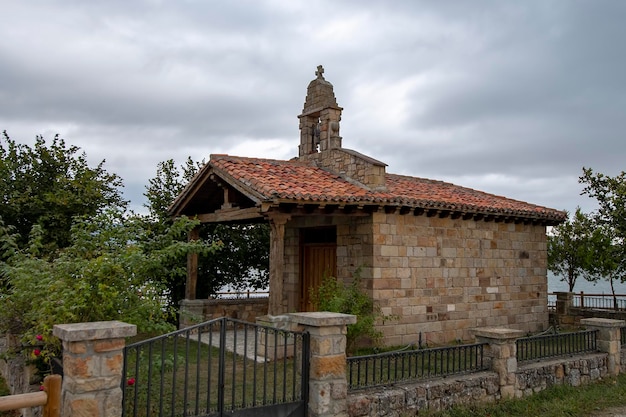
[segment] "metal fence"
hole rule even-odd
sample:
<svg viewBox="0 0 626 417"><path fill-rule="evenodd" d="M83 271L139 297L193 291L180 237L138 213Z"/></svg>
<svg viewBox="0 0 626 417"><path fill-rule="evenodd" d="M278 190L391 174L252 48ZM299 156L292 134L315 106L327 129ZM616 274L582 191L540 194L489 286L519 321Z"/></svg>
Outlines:
<svg viewBox="0 0 626 417"><path fill-rule="evenodd" d="M614 310L626 310L626 298L622 295L616 295L614 298L612 295L598 294L586 294L582 292L579 294L573 294L572 305L575 307L597 309Z"/></svg>
<svg viewBox="0 0 626 417"><path fill-rule="evenodd" d="M518 362L537 360L544 358L554 357L577 354L593 352L597 351L597 330L592 331L583 331L577 332L535 336L517 339L516 344Z"/></svg>
<svg viewBox="0 0 626 417"><path fill-rule="evenodd" d="M308 388L309 333L293 332L231 319L222 318L126 346L124 353L123 376L123 416L164 416L247 415L252 407L256 416L275 415L282 406L290 409L305 408Z"/></svg>
<svg viewBox="0 0 626 417"><path fill-rule="evenodd" d="M348 358L348 383L349 389L355 389L392 384L400 382L465 373L474 372L488 369L489 365L484 354L485 343L478 343L448 347L390 352L372 355L357 356Z"/></svg>

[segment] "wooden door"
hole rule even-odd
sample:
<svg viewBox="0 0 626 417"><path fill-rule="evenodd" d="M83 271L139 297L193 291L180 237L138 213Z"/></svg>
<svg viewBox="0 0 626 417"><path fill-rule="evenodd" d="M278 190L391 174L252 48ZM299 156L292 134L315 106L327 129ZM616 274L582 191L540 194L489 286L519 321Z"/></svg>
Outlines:
<svg viewBox="0 0 626 417"><path fill-rule="evenodd" d="M301 287L301 296L300 311L316 311L317 307L313 301L311 295L316 293L324 277L336 277L336 243L325 243L321 244L317 243L315 244L304 244L302 248Z"/></svg>

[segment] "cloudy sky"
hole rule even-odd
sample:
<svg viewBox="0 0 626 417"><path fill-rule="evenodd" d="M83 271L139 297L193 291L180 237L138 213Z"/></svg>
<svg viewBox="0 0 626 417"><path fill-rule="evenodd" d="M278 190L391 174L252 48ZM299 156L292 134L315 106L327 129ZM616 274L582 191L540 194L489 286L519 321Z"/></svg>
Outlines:
<svg viewBox="0 0 626 417"><path fill-rule="evenodd" d="M96 1L70 0L0 0L3 18L0 27L0 130L6 130L13 139L32 145L38 133L50 140L57 133L70 144L82 147L92 165L106 158L106 169L123 177L126 197L141 211L144 191L159 162L172 158L181 165L188 155L198 162L213 153L286 159L296 156L299 140L298 121L308 84L319 64L325 65L325 78L333 84L338 103L344 108L341 127L344 147L356 150L388 163L388 172L438 179L558 209L591 211L595 202L582 195L578 179L584 166L612 176L626 169L626 2L620 0L428 1L341 1L255 0L205 1L118 0Z"/></svg>

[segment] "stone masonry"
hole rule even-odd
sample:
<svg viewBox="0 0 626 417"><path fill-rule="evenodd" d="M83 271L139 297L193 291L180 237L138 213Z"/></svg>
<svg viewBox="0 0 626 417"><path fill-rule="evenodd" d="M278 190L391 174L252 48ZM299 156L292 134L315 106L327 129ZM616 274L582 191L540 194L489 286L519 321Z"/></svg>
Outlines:
<svg viewBox="0 0 626 417"><path fill-rule="evenodd" d="M438 343L470 339L470 328L504 326L529 332L544 330L548 325L546 264L546 227L538 225L464 220L460 219L375 213L373 217L373 247L372 294L385 314L398 316L400 320L381 326L390 345L416 343L415 335L422 332L428 342Z"/></svg>
<svg viewBox="0 0 626 417"><path fill-rule="evenodd" d="M322 312L312 312L308 313L294 313L290 315L290 319L303 330L310 333L310 344L309 399L307 416L312 417L348 417L347 410L347 382L346 371L347 367L346 350L346 325L356 323L356 316L338 313Z"/></svg>
<svg viewBox="0 0 626 417"><path fill-rule="evenodd" d="M387 345L404 345L418 342L420 332L425 343L438 344L471 339L469 329L481 327L507 327L528 332L543 331L548 325L545 226L519 223L493 222L422 216L404 215L398 212L388 213L378 211L366 217L295 218L287 223L285 234L284 298L289 305L287 311L296 311L299 294L299 255L298 244L299 228L335 225L337 230L337 276L348 283L355 271L360 268L364 289L370 293L383 314L396 318L377 325L383 331Z"/></svg>
<svg viewBox="0 0 626 417"><path fill-rule="evenodd" d="M63 341L63 361L62 416L69 417L119 417L122 413L122 398L121 381L123 361L123 351L125 344L125 338L136 335L136 326L116 321L100 322L54 325L53 334Z"/></svg>

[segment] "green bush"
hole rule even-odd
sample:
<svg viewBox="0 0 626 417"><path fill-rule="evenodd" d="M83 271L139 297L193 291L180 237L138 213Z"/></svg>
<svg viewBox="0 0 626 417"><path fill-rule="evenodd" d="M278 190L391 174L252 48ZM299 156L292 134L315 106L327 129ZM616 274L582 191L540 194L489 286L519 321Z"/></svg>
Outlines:
<svg viewBox="0 0 626 417"><path fill-rule="evenodd" d="M347 285L334 277L324 277L317 291L312 290L313 300L319 311L327 311L348 314L357 315L357 323L347 326L347 349L351 354L363 343L370 343L377 347L382 343L383 333L375 328L376 321L393 319L393 317L384 315L368 294L362 288L360 275L361 267L354 272L351 282Z"/></svg>
<svg viewBox="0 0 626 417"><path fill-rule="evenodd" d="M136 324L139 332L165 332L173 329L174 314L165 301L168 289L159 278L172 257L179 257L191 251L208 254L219 249L220 244L199 241L181 242L180 238L199 223L185 218L176 220L167 231L156 238L160 241L147 250L139 238L145 235L143 222L136 218L126 217L123 213L112 211L88 218L76 219L72 229L71 245L63 249L53 258L41 255L43 233L38 225L31 232L29 247L19 249L11 228L0 223L0 247L4 262L0 262L0 276L4 284L0 290L0 331L22 336L22 345L31 347L31 360L40 367L60 352L60 341L51 335L54 324L115 320ZM181 266L181 275L185 272Z"/></svg>

